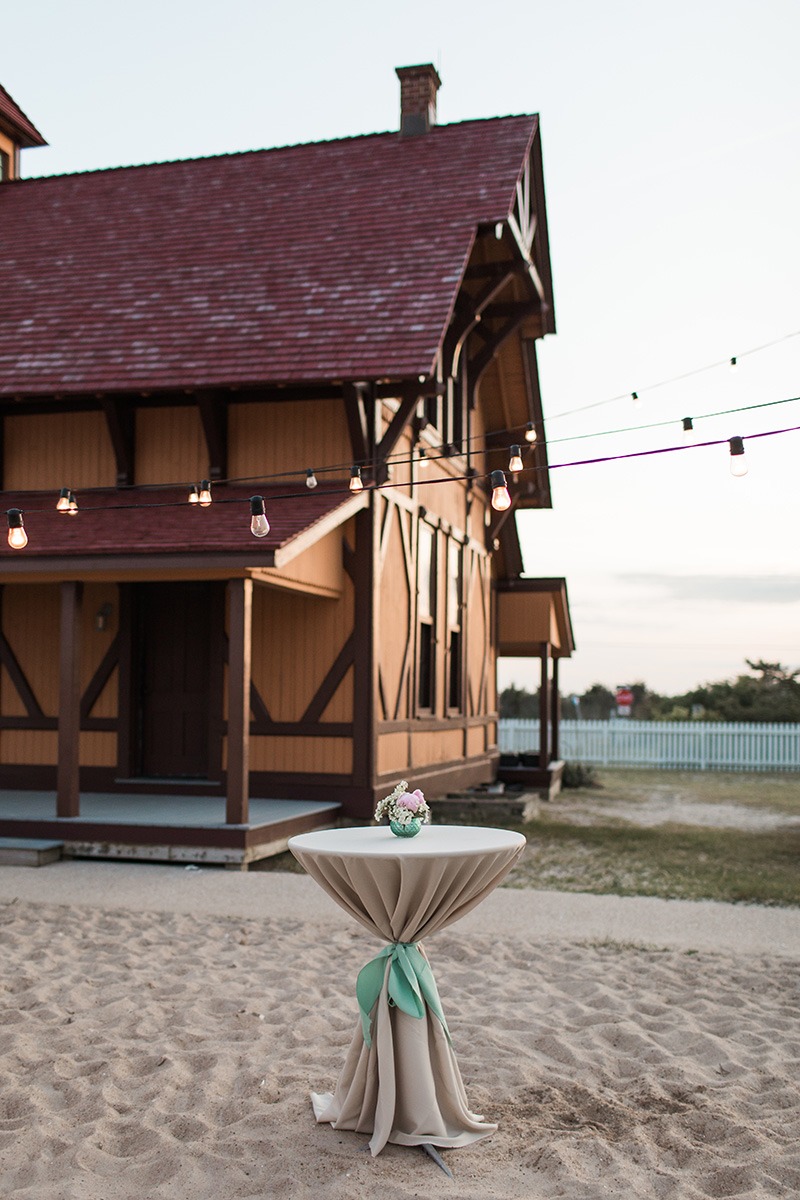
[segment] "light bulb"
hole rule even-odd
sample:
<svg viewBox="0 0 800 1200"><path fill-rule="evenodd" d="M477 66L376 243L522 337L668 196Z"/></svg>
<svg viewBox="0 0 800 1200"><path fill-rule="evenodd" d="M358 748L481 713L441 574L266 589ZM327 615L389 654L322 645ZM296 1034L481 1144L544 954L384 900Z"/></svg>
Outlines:
<svg viewBox="0 0 800 1200"><path fill-rule="evenodd" d="M312 469L307 469L306 476L306 484L307 488L312 489L316 488L318 486L318 482L316 478Z"/></svg>
<svg viewBox="0 0 800 1200"><path fill-rule="evenodd" d="M252 535L259 537L264 537L270 532L270 524L265 514L264 501L261 496L255 496L250 499L251 522L250 527Z"/></svg>
<svg viewBox="0 0 800 1200"><path fill-rule="evenodd" d="M69 510L69 506L70 488L62 488L60 491L58 500L56 506L57 511L61 512L65 512Z"/></svg>
<svg viewBox="0 0 800 1200"><path fill-rule="evenodd" d="M418 454L418 466L420 470L427 468L428 464L428 458L426 452L424 448L420 448Z"/></svg>
<svg viewBox="0 0 800 1200"><path fill-rule="evenodd" d="M508 490L504 473L500 470L496 470L491 473L491 482L492 490L491 507L497 511L504 511L510 508L511 504L511 498Z"/></svg>
<svg viewBox="0 0 800 1200"><path fill-rule="evenodd" d="M200 483L199 504L202 506L209 506L212 502L210 481L204 480Z"/></svg>
<svg viewBox="0 0 800 1200"><path fill-rule="evenodd" d="M736 373L738 368L737 357L732 357L729 364L731 373Z"/></svg>
<svg viewBox="0 0 800 1200"><path fill-rule="evenodd" d="M689 417L682 418L682 429L685 442L693 442L694 434L693 420Z"/></svg>
<svg viewBox="0 0 800 1200"><path fill-rule="evenodd" d="M188 503L196 505L199 501L199 494L197 486L193 485L190 489L188 497Z"/></svg>
<svg viewBox="0 0 800 1200"><path fill-rule="evenodd" d="M523 463L521 455L520 445L514 444L510 448L510 458L508 467L509 471L515 473L523 470Z"/></svg>
<svg viewBox="0 0 800 1200"><path fill-rule="evenodd" d="M10 547L17 549L24 548L28 542L28 538L24 528L23 517L22 513L19 509L13 508L8 510L7 514L8 522L8 543Z"/></svg>
<svg viewBox="0 0 800 1200"><path fill-rule="evenodd" d="M495 223L494 233L496 240L501 240L503 236L504 227L502 222Z"/></svg>
<svg viewBox="0 0 800 1200"><path fill-rule="evenodd" d="M76 498L73 492L70 490L68 501L68 511L69 515L76 515L78 512L78 506Z"/></svg>
<svg viewBox="0 0 800 1200"><path fill-rule="evenodd" d="M359 466L354 465L351 469L351 476L349 484L349 487L352 492L360 492L363 488L363 483L361 477L361 470Z"/></svg>
<svg viewBox="0 0 800 1200"><path fill-rule="evenodd" d="M631 392L631 397L635 408L639 408L641 404L641 401L639 397L637 392Z"/></svg>
<svg viewBox="0 0 800 1200"><path fill-rule="evenodd" d="M743 440L740 436L729 438L730 453L731 457L730 462L730 469L733 476L742 477L748 473L748 466L745 458Z"/></svg>
<svg viewBox="0 0 800 1200"><path fill-rule="evenodd" d="M536 431L533 422L527 422L525 433L525 438L529 443L533 443L536 441L537 437Z"/></svg>

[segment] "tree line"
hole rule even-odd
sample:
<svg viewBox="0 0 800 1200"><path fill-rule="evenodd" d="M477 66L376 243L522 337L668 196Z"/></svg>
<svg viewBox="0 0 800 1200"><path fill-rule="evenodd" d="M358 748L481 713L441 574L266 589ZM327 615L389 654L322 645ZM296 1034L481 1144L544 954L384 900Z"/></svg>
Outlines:
<svg viewBox="0 0 800 1200"><path fill-rule="evenodd" d="M651 690L641 681L630 685L633 698L629 719L643 721L685 721L696 720L720 722L800 723L800 668L792 670L779 664L745 659L750 672L729 680L705 684L679 695L665 696ZM561 719L606 719L617 714L615 693L604 684L595 683L581 695L561 697ZM532 693L512 685L501 692L499 698L500 717L539 718L538 691Z"/></svg>

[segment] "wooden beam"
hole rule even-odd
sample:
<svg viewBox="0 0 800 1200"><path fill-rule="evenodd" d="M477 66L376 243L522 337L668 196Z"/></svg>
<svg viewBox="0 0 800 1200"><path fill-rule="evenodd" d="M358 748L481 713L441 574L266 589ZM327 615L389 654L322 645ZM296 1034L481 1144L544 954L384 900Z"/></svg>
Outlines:
<svg viewBox="0 0 800 1200"><path fill-rule="evenodd" d="M552 692L551 701L552 705L551 720L551 751L552 759L556 761L560 758L560 700L558 674L559 659L553 656L552 665Z"/></svg>
<svg viewBox="0 0 800 1200"><path fill-rule="evenodd" d="M116 462L116 486L121 487L132 486L135 480L135 409L128 400L104 397L101 402Z"/></svg>
<svg viewBox="0 0 800 1200"><path fill-rule="evenodd" d="M218 393L199 391L196 395L197 405L203 428L209 459L209 480L215 481L227 478L228 438L228 407L226 399Z"/></svg>
<svg viewBox="0 0 800 1200"><path fill-rule="evenodd" d="M541 669L539 699L540 740L539 755L539 769L548 768L550 761L549 734L549 715L550 707L549 676L550 642L542 642L540 647Z"/></svg>
<svg viewBox="0 0 800 1200"><path fill-rule="evenodd" d="M75 580L61 583L60 657L59 711L58 718L57 817L76 817L80 816L79 787L80 689L81 607L83 585Z"/></svg>
<svg viewBox="0 0 800 1200"><path fill-rule="evenodd" d="M235 579L228 582L229 604L229 647L226 824L249 824L249 757L252 627L252 602L253 584L251 579Z"/></svg>
<svg viewBox="0 0 800 1200"><path fill-rule="evenodd" d="M44 714L28 681L1 628L2 620L0 616L0 662L6 669L11 681L24 705L29 719L38 720L44 720ZM3 589L0 585L0 604L2 600Z"/></svg>
<svg viewBox="0 0 800 1200"><path fill-rule="evenodd" d="M92 678L81 700L81 721L84 722L90 717L92 709L99 698L113 671L117 667L120 657L120 637L118 632L109 646L107 651Z"/></svg>
<svg viewBox="0 0 800 1200"><path fill-rule="evenodd" d="M368 420L363 395L363 390L354 384L345 384L343 390L345 411L353 457L356 462L362 463L371 457L369 445Z"/></svg>
<svg viewBox="0 0 800 1200"><path fill-rule="evenodd" d="M399 439L416 412L419 396L417 388L404 388L404 394L399 407L395 413L389 426L376 449L376 461L384 464L392 453Z"/></svg>
<svg viewBox="0 0 800 1200"><path fill-rule="evenodd" d="M319 722L325 709L354 661L355 653L355 636L351 633L319 687L300 720L304 722Z"/></svg>

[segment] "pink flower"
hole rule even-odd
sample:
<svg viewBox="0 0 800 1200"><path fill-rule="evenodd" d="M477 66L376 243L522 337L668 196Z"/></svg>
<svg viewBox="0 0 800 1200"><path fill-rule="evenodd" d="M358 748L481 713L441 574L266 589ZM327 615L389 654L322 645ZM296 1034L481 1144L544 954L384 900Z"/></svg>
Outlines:
<svg viewBox="0 0 800 1200"><path fill-rule="evenodd" d="M398 799L398 806L400 806L415 812L418 806L418 801L413 794L406 794Z"/></svg>

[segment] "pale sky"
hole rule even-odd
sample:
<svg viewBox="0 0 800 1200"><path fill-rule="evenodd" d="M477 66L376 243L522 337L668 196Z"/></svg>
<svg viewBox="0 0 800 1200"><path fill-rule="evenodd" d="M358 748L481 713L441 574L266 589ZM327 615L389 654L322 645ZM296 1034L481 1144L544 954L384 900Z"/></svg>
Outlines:
<svg viewBox="0 0 800 1200"><path fill-rule="evenodd" d="M440 122L536 111L540 113L558 333L539 348L551 464L681 444L680 418L800 396L800 336L753 355L746 351L800 331L800 95L796 66L800 13L796 0L675 0L670 6L637 0L497 0L407 0L402 6L373 0L283 4L266 0L141 0L135 5L96 0L29 0L3 13L0 80L51 145L23 153L23 174L45 174L223 153L397 128L399 98L394 66L433 61L441 74ZM581 691L596 680L612 686L640 680L671 693L744 671L745 656L800 665L799 432L744 442L750 470L744 480L730 477L727 446L552 471L553 510L519 517L527 574L566 576L578 650L562 667L563 691ZM695 423L699 441L800 426L800 402ZM536 687L537 665L533 660L505 660L500 682ZM735 355L742 359L734 376L725 365L671 386L649 386ZM560 414L636 390L643 401L637 410L628 398L567 417Z"/></svg>

